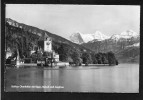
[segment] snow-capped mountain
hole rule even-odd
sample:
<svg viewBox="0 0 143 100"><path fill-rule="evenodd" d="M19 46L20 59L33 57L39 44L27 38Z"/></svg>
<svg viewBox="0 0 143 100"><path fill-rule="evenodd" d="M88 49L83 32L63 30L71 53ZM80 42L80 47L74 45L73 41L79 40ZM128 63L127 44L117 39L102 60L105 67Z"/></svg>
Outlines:
<svg viewBox="0 0 143 100"><path fill-rule="evenodd" d="M109 37L103 34L99 31L94 32L96 33L90 34L85 34L78 32L74 33L70 36L70 40L75 43L81 44L82 43L87 43L87 42L95 40L100 41L107 39L109 39Z"/></svg>
<svg viewBox="0 0 143 100"><path fill-rule="evenodd" d="M79 32L75 32L77 33L73 33L70 37L70 40L75 43L79 44L84 43L82 36L81 38L81 33Z"/></svg>
<svg viewBox="0 0 143 100"><path fill-rule="evenodd" d="M119 34L116 34L112 35L110 39L117 40L122 39L120 38L127 39L132 38L132 37L136 38L140 35L139 34L131 30L126 30L128 31L125 31Z"/></svg>
<svg viewBox="0 0 143 100"><path fill-rule="evenodd" d="M121 35L116 34L112 35L110 39L117 40L121 39L120 38L120 36Z"/></svg>
<svg viewBox="0 0 143 100"><path fill-rule="evenodd" d="M125 46L128 47L139 47L140 45L140 43L135 43L132 45Z"/></svg>
<svg viewBox="0 0 143 100"><path fill-rule="evenodd" d="M135 32L132 30L128 30L123 32L119 35L123 38L126 38L137 37L139 34Z"/></svg>
<svg viewBox="0 0 143 100"><path fill-rule="evenodd" d="M123 32L119 34L115 34L110 37L105 35L99 31L94 32L96 33L90 34L85 34L78 32L74 33L70 36L70 40L75 43L80 44L89 42L92 43L98 41L102 41L107 39L114 40L119 41L117 40L125 39L129 39L133 37L134 38L138 38L139 36L140 35L132 30L125 30L127 31L123 31Z"/></svg>
<svg viewBox="0 0 143 100"><path fill-rule="evenodd" d="M127 48L130 47L134 47L132 48L136 47L140 47L140 35L137 33L131 30L126 30L128 31L125 31L119 34L115 34L110 37L110 38L103 41L95 41L97 40L93 41L95 40L90 41L87 43L83 43L82 45L88 48L89 48L94 51L99 52L99 51L102 52L106 52L110 51L117 52L121 50L124 50L127 46Z"/></svg>
<svg viewBox="0 0 143 100"><path fill-rule="evenodd" d="M93 38L101 41L107 39L109 39L109 37L103 34L99 31L97 31L92 35L95 37Z"/></svg>

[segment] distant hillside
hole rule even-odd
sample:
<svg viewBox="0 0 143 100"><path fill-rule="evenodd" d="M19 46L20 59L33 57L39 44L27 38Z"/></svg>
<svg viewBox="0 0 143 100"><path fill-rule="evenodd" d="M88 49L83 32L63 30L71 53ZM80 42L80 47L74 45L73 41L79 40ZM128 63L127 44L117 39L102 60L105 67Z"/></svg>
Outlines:
<svg viewBox="0 0 143 100"><path fill-rule="evenodd" d="M60 54L60 59L61 61L65 61L70 57L73 52L78 51L79 53L84 51L91 52L93 51L83 46L73 43L70 41L60 36L56 35L44 30L42 30L38 28L31 26L20 23L17 22L11 19L6 19L5 27L6 31L5 33L6 45L6 51L9 47L11 51L14 52L18 50L19 52L20 58L26 57L30 57L30 52L35 46L36 48L38 44L38 40L46 34L50 37L51 37L53 42L52 43L52 47L55 52L59 54Z"/></svg>
<svg viewBox="0 0 143 100"><path fill-rule="evenodd" d="M133 62L131 61L138 62L139 60L139 56L140 40L140 36L136 33L130 30L126 31L128 32L123 32L119 35L114 35L110 38L102 41L93 40L88 42L89 43L86 43L80 44L87 48L97 53L100 52L107 52L111 51L115 53L116 55L117 57L118 55L119 62ZM136 57L132 55L132 54L136 53L134 52L137 52ZM127 54L129 55L124 55Z"/></svg>
<svg viewBox="0 0 143 100"><path fill-rule="evenodd" d="M86 43L80 44L87 48L93 51L97 52L101 51L99 52L106 52L110 51L117 52L121 50L123 50L127 47L129 46L140 42L140 37L136 38L124 39L121 39L118 41L110 39L105 40L101 41L94 41Z"/></svg>
<svg viewBox="0 0 143 100"><path fill-rule="evenodd" d="M83 50L88 50L86 51L92 52L92 51L80 45L73 43L70 41L60 36L56 35L44 30L42 30L38 28L31 26L21 23L19 23L9 18L6 18L6 38L9 34L10 37L10 33L13 37L14 34L18 36L19 37L25 37L27 38L28 36L29 40L33 40L31 39L35 40L30 42L33 42L30 44L36 44L36 42L40 37L44 36L45 32L49 37L51 37L53 41L53 47L55 43L56 44L61 44L59 43L67 44L75 48ZM7 37L6 40L9 40Z"/></svg>
<svg viewBox="0 0 143 100"><path fill-rule="evenodd" d="M130 48L125 48L127 49L121 51L117 53L116 52L116 56L117 58L120 63L139 63L140 59L139 61L140 57L140 48L138 47L128 47Z"/></svg>

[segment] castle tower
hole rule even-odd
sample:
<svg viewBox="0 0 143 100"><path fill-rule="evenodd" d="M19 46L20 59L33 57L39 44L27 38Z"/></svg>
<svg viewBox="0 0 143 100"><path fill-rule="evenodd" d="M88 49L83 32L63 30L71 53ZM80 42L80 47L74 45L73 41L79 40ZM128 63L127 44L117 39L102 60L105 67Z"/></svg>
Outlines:
<svg viewBox="0 0 143 100"><path fill-rule="evenodd" d="M52 52L52 39L50 38L46 38L46 40L44 40L44 51L47 52Z"/></svg>
<svg viewBox="0 0 143 100"><path fill-rule="evenodd" d="M43 49L45 53L46 52L52 52L52 40L46 33L42 36L41 36L38 42L38 47Z"/></svg>

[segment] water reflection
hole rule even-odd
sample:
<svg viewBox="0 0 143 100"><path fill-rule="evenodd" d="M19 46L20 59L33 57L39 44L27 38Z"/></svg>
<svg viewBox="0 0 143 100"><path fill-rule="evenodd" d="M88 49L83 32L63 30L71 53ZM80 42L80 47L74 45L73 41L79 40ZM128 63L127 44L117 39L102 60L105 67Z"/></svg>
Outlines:
<svg viewBox="0 0 143 100"><path fill-rule="evenodd" d="M50 86L51 86L51 70L46 71L48 70L44 70L44 74L43 78L44 76L43 80L44 78L43 82L44 80L43 84L44 82L43 86L47 86L47 87ZM48 88L45 87L44 90L44 92L50 92L51 90L52 89Z"/></svg>
<svg viewBox="0 0 143 100"><path fill-rule="evenodd" d="M120 64L119 66L111 67L94 67L96 66L86 67L72 68L58 69L38 68L34 67L24 68L10 68L6 69L5 78L5 91L19 91L46 92L124 92L138 92L139 86L139 65L137 64ZM25 87L27 88L14 88L11 86L31 86L31 88ZM63 88L55 88L61 86Z"/></svg>

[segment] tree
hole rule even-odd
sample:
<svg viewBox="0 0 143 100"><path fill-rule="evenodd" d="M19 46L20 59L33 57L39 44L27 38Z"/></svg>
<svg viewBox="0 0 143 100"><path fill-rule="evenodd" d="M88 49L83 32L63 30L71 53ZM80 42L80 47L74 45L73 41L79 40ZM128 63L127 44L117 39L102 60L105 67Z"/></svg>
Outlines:
<svg viewBox="0 0 143 100"><path fill-rule="evenodd" d="M30 57L31 57L33 62L36 63L37 61L37 53L32 53Z"/></svg>
<svg viewBox="0 0 143 100"><path fill-rule="evenodd" d="M97 60L98 64L102 64L103 63L102 60L102 53L99 52L99 53L95 55L95 56Z"/></svg>
<svg viewBox="0 0 143 100"><path fill-rule="evenodd" d="M94 53L91 53L92 62L93 64L97 64L98 62Z"/></svg>
<svg viewBox="0 0 143 100"><path fill-rule="evenodd" d="M82 59L80 58L80 54L76 49L72 54L73 63L77 66L80 66L82 63Z"/></svg>
<svg viewBox="0 0 143 100"><path fill-rule="evenodd" d="M59 48L58 47L58 52L60 61L67 61L69 54L69 49L71 49L66 46L68 45L61 44Z"/></svg>
<svg viewBox="0 0 143 100"><path fill-rule="evenodd" d="M85 51L82 55L82 59L84 64L85 64L87 67L89 63L92 63L92 59L90 54L86 52Z"/></svg>
<svg viewBox="0 0 143 100"><path fill-rule="evenodd" d="M16 57L17 57L17 50L15 49L13 49L13 52L11 56L12 59Z"/></svg>
<svg viewBox="0 0 143 100"><path fill-rule="evenodd" d="M114 53L111 51L107 53L108 55L108 62L110 66L113 65L117 65L118 63L118 62L115 57Z"/></svg>
<svg viewBox="0 0 143 100"><path fill-rule="evenodd" d="M9 47L11 48L9 49L18 49L19 54L20 58L23 58L23 56L28 57L30 56L30 48L32 47L32 43L35 42L38 36L32 34L27 31L23 31L23 29L12 26L7 23L6 24L6 48Z"/></svg>
<svg viewBox="0 0 143 100"><path fill-rule="evenodd" d="M51 53L47 52L43 52L43 57L49 57L50 56L51 58ZM38 53L38 52L37 51L37 53Z"/></svg>
<svg viewBox="0 0 143 100"><path fill-rule="evenodd" d="M71 66L73 63L73 59L70 57L68 57L68 61Z"/></svg>
<svg viewBox="0 0 143 100"><path fill-rule="evenodd" d="M108 59L107 56L108 58L107 54L103 53L102 54L102 63L104 64L108 64Z"/></svg>

